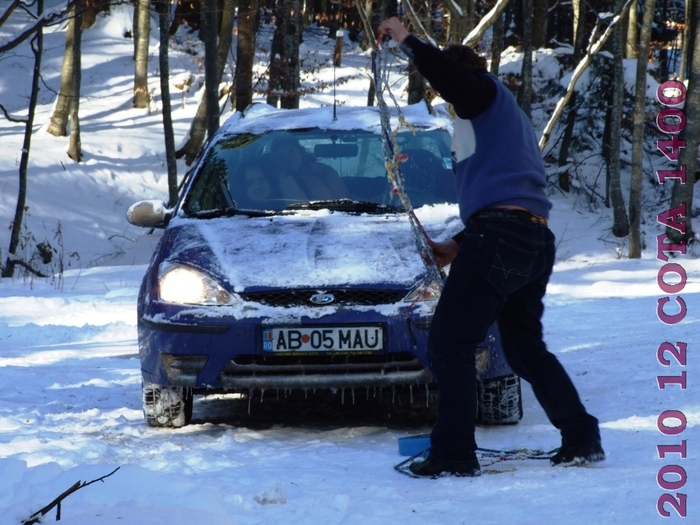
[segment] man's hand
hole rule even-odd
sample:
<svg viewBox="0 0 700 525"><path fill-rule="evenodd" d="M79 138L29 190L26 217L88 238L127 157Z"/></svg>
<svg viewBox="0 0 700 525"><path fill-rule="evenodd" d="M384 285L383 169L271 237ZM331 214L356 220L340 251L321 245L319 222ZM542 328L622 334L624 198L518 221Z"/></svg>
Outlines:
<svg viewBox="0 0 700 525"><path fill-rule="evenodd" d="M442 268L450 264L456 256L459 249L459 245L455 240L451 239L441 242L437 242L427 239L427 242L433 253L434 258L439 267Z"/></svg>
<svg viewBox="0 0 700 525"><path fill-rule="evenodd" d="M383 41L384 36L388 36L400 43L410 34L397 17L393 17L383 21L379 26L378 41L379 42Z"/></svg>

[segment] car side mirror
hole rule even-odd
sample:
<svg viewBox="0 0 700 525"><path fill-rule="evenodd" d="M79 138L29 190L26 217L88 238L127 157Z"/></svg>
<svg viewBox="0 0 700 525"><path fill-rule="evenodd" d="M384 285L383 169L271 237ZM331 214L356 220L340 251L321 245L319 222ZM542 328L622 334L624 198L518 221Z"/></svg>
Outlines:
<svg viewBox="0 0 700 525"><path fill-rule="evenodd" d="M126 214L127 221L136 226L147 228L164 228L170 218L171 210L168 209L163 201L155 200L144 200L136 203L129 207Z"/></svg>

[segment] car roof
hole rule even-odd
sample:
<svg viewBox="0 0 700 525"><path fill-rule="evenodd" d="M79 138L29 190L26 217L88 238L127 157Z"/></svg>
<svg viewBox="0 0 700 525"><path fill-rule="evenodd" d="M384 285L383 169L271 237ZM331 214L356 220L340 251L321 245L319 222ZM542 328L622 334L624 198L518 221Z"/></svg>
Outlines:
<svg viewBox="0 0 700 525"><path fill-rule="evenodd" d="M347 130L364 130L378 133L381 129L379 108L375 106L364 106L356 107L340 106L335 108L331 106L296 109L278 109L263 103L252 104L245 112L235 112L221 127L220 134L254 133L259 134L274 130L306 129L311 128ZM434 106L432 115L424 102L400 108L400 111L406 122L413 126L430 129L445 129L452 132L452 120L444 104ZM392 132L399 127L398 109L390 107Z"/></svg>

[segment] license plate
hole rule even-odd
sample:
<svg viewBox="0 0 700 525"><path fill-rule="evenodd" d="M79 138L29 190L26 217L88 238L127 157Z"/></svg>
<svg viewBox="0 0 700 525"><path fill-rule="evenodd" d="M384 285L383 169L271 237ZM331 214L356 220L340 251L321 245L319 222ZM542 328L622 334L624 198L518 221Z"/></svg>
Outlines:
<svg viewBox="0 0 700 525"><path fill-rule="evenodd" d="M300 327L290 328L276 327L264 328L262 333L263 345L263 351L280 354L289 353L312 353L316 354L326 352L375 352L382 351L384 343L382 326L355 326L342 328L326 327Z"/></svg>

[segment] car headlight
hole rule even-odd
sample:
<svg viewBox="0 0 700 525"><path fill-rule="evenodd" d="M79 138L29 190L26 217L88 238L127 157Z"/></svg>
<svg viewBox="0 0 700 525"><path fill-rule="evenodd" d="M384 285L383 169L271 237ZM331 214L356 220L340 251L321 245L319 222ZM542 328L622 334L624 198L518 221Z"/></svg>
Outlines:
<svg viewBox="0 0 700 525"><path fill-rule="evenodd" d="M409 303L428 301L436 301L439 299L441 291L441 284L435 279L426 279L415 287L404 299L404 302L411 302Z"/></svg>
<svg viewBox="0 0 700 525"><path fill-rule="evenodd" d="M182 304L213 305L222 305L231 303L233 296L211 277L200 271L188 266L176 264L168 264L160 269L159 280L160 299L166 302Z"/></svg>

